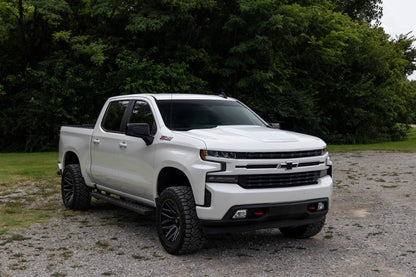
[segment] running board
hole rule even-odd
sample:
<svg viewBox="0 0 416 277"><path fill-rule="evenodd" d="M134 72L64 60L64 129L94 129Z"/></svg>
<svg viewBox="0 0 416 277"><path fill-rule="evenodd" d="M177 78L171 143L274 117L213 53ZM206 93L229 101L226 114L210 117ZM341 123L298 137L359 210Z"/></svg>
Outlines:
<svg viewBox="0 0 416 277"><path fill-rule="evenodd" d="M131 210L142 215L149 215L153 214L154 210L154 208L138 204L128 201L116 198L109 195L103 194L101 192L97 192L93 191L92 193L91 191L91 196L95 197L95 198L104 200L114 205Z"/></svg>

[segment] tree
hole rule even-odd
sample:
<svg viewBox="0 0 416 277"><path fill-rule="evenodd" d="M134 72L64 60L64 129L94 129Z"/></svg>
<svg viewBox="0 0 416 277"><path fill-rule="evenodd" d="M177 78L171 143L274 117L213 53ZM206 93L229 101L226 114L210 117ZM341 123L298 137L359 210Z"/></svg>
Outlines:
<svg viewBox="0 0 416 277"><path fill-rule="evenodd" d="M380 26L380 20L383 14L383 10L381 5L383 0L332 0L336 6L335 10L344 13L348 14L352 19L356 20L360 23L371 23L376 26Z"/></svg>
<svg viewBox="0 0 416 277"><path fill-rule="evenodd" d="M218 93L222 91L247 103L270 122L281 122L284 128L318 135L330 142L354 143L403 138L405 125L415 119L416 87L405 79L415 68L416 50L412 47L413 38L408 34L393 40L380 28L361 23L375 20L380 17L379 1L275 0L208 0L198 1L158 0L154 1L116 0L0 0L0 113L1 151L35 151L56 149L57 143L56 133L60 125L69 124L93 123L105 99L113 95L133 93Z"/></svg>

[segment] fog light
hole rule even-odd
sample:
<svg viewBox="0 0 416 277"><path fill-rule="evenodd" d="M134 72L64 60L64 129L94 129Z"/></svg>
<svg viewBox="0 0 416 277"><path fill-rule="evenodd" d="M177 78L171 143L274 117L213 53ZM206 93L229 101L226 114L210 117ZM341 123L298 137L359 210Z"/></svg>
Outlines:
<svg viewBox="0 0 416 277"><path fill-rule="evenodd" d="M316 209L315 205L311 205L306 208L310 211L315 211Z"/></svg>
<svg viewBox="0 0 416 277"><path fill-rule="evenodd" d="M317 207L317 211L320 211L325 209L325 203L322 202L318 202Z"/></svg>
<svg viewBox="0 0 416 277"><path fill-rule="evenodd" d="M247 217L247 210L245 209L241 210L237 210L233 216L232 219L242 219Z"/></svg>

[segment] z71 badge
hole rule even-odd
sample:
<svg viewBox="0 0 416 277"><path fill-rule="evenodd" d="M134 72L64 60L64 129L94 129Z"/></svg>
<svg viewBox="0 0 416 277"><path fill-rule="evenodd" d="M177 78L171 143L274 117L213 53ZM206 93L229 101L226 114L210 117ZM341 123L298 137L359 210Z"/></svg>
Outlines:
<svg viewBox="0 0 416 277"><path fill-rule="evenodd" d="M160 140L171 141L173 138L174 137L162 136L161 135Z"/></svg>

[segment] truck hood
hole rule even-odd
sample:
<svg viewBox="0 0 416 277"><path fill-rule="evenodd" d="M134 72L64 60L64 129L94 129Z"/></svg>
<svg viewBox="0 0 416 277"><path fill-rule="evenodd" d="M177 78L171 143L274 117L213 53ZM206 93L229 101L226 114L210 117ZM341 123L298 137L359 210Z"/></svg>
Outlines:
<svg viewBox="0 0 416 277"><path fill-rule="evenodd" d="M226 151L247 152L262 151L266 152L287 151L299 151L324 148L326 145L320 138L293 132L259 126L219 126L211 129L195 129L182 133L185 135L202 140L206 145L207 149L211 150Z"/></svg>

